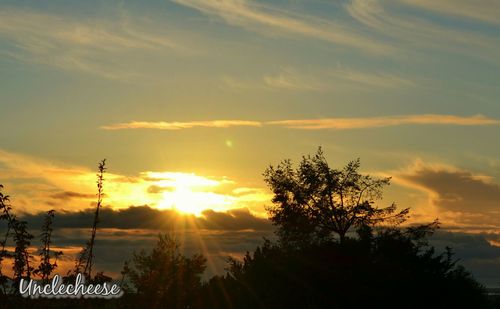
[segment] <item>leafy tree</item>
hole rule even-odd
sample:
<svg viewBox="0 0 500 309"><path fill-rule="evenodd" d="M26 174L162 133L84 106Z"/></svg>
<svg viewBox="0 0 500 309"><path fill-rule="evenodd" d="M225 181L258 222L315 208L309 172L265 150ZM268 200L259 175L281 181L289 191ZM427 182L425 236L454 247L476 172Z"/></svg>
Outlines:
<svg viewBox="0 0 500 309"><path fill-rule="evenodd" d="M201 276L206 267L206 260L203 256L198 254L188 258L182 255L179 251L179 245L176 240L167 234L160 234L156 245L150 253L143 250L139 252L134 252L132 259L126 263L123 272L124 275L127 279L129 291L137 295L137 302L143 306L149 308L188 308L192 307L201 286Z"/></svg>
<svg viewBox="0 0 500 309"><path fill-rule="evenodd" d="M349 230L364 225L373 225L379 223L385 223L398 224L406 220L409 209L397 211L395 203L382 209L375 206L375 201L382 198L382 189L389 184L390 178L378 179L368 175L359 174L360 159L348 163L343 169L334 169L330 168L320 147L314 156L303 157L297 169L294 169L290 160L284 160L277 166L270 166L264 173L264 179L274 194L272 201L274 205L268 208L270 218L277 227L281 242L300 247L315 242L329 241L335 233L343 243Z"/></svg>

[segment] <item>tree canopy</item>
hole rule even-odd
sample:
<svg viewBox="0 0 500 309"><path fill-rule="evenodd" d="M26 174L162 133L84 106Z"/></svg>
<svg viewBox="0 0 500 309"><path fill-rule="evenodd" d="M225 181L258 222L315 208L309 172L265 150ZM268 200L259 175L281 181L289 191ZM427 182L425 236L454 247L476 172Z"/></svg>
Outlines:
<svg viewBox="0 0 500 309"><path fill-rule="evenodd" d="M373 225L379 223L387 223L398 224L406 220L409 208L398 211L395 203L383 208L376 207L374 203L382 198L382 189L390 183L390 178L377 179L369 175L363 175L359 173L360 163L359 159L350 162L342 169L332 169L326 160L321 147L314 156L304 156L298 167L294 169L290 160L284 160L278 165L268 167L264 173L264 179L274 194L272 201L274 205L268 208L270 218L278 228L278 234L283 242L299 246L304 243L318 242L331 240L332 236L336 234L342 243L349 229L365 225Z"/></svg>

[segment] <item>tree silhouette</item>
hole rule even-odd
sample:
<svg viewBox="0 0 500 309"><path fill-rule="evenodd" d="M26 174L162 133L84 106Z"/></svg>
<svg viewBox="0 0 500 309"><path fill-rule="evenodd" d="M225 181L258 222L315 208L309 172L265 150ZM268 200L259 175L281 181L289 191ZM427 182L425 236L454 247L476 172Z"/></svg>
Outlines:
<svg viewBox="0 0 500 309"><path fill-rule="evenodd" d="M8 292L8 288L7 285L8 281L8 277L3 272L3 262L5 258L9 257L9 254L6 249L6 246L10 232L11 225L8 224L10 217L10 213L11 207L9 204L9 199L8 195L4 195L1 191L3 189L3 185L0 184L0 210L1 212L0 217L0 221L7 221L7 229L2 240L0 242L1 249L0 254L0 279L1 295L5 296Z"/></svg>
<svg viewBox="0 0 500 309"><path fill-rule="evenodd" d="M90 239L87 241L86 246L82 248L75 261L75 265L73 271L68 273L66 280L69 281L74 278L77 274L81 272L88 280L92 280L92 270L93 264L95 239L97 230L97 226L99 222L99 212L102 205L103 191L104 174L106 170L106 159L104 159L98 163L97 184L97 200L92 227ZM100 279L105 277L102 272L99 275Z"/></svg>
<svg viewBox="0 0 500 309"><path fill-rule="evenodd" d="M51 239L53 230L52 226L55 212L54 210L50 210L45 214L44 222L42 227L41 240L40 238L42 244L39 250L40 262L38 268L34 270L34 274L39 276L44 284L48 282L49 278L52 273L57 267L57 261L59 257L63 254L61 251L54 251L51 249L52 239ZM54 261L50 260L53 256Z"/></svg>
<svg viewBox="0 0 500 309"><path fill-rule="evenodd" d="M252 254L247 253L242 261L230 260L227 276L212 278L204 288L204 300L202 308L381 308L490 308L484 290L463 267L457 265L450 249L441 254L436 254L434 248L427 244L426 239L437 227L436 223L412 228L391 228L383 229L376 233L368 226L364 225L358 228L356 237L346 238L344 242L324 242L297 249L284 246L267 241Z"/></svg>
<svg viewBox="0 0 500 309"><path fill-rule="evenodd" d="M201 276L206 267L206 260L203 256L198 254L194 255L189 259L180 253L179 245L175 239L167 234L160 234L155 247L149 253L145 251L134 252L131 260L125 264L123 273L128 283L128 290L137 296L136 303L147 308L191 308L197 297L201 284Z"/></svg>
<svg viewBox="0 0 500 309"><path fill-rule="evenodd" d="M2 261L4 257L11 257L14 259L13 268L14 277L13 283L13 287L17 287L22 277L24 277L29 279L34 269L31 263L32 257L28 250L34 236L28 231L27 222L18 219L15 215L11 213L11 207L9 203L9 197L0 193L0 219L7 221L7 231L5 238L2 242ZM4 249L9 235L13 239L15 246L14 251L11 255ZM2 286L5 282L6 278L2 276ZM2 189L3 185L0 185L0 189Z"/></svg>
<svg viewBox="0 0 500 309"><path fill-rule="evenodd" d="M394 203L388 207L378 208L374 206L376 200L381 199L383 187L389 185L390 178L377 179L367 175L363 175L358 172L360 165L359 159L348 163L343 169L334 169L330 168L320 147L315 155L304 157L295 171L290 160L285 160L275 167L271 165L264 173L264 179L274 194L272 201L275 205L268 208L270 218L278 228L278 234L283 242L291 245L300 246L315 242L329 241L334 233L339 236L340 242L344 242L347 233L350 229L363 225L371 225L379 223L387 223L398 224L406 220L409 208L397 211Z"/></svg>
<svg viewBox="0 0 500 309"><path fill-rule="evenodd" d="M99 211L101 207L103 194L103 189L104 173L106 169L105 165L106 163L106 159L104 159L98 164L97 183L97 200L95 213L92 227L92 231L90 240L88 244L87 257L86 264L84 270L84 274L89 278L91 278L92 272L93 261L94 253L93 253L98 221L99 223Z"/></svg>

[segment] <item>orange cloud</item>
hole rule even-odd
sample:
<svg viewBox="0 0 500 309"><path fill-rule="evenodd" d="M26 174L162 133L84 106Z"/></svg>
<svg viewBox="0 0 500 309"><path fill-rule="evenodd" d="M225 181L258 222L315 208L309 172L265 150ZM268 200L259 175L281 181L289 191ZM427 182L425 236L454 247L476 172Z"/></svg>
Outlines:
<svg viewBox="0 0 500 309"><path fill-rule="evenodd" d="M483 232L488 229L499 231L500 227L498 223L500 218L500 186L492 177L483 175L476 175L469 171L443 164L429 164L418 160L412 165L404 170L389 172L393 177L394 182L405 187L414 189L423 193L427 198L418 205L412 215L413 219L419 219L423 221L438 217L447 228L458 227L471 232L475 229L479 229Z"/></svg>
<svg viewBox="0 0 500 309"><path fill-rule="evenodd" d="M234 120L215 120L213 121L202 121L180 122L156 122L134 121L126 123L121 123L103 126L100 128L107 130L134 129L149 129L172 130L186 129L190 128L199 127L225 128L230 127L243 126L260 127L262 124L256 121Z"/></svg>
<svg viewBox="0 0 500 309"><path fill-rule="evenodd" d="M148 205L155 208L174 209L199 215L206 209L225 211L230 209L246 207L258 214L264 213L263 204L269 201L271 196L264 188L253 188L239 187L235 181L224 177L210 177L189 173L164 171L158 172L146 171L134 176L123 175L112 173L106 173L104 188L105 195L104 204L115 209L127 208L131 205ZM59 210L64 209L74 211L85 209L92 205L95 201L95 171L86 167L65 165L5 151L0 149L0 183L5 185L5 193L12 195L12 203L17 211L31 213L53 209Z"/></svg>
<svg viewBox="0 0 500 309"><path fill-rule="evenodd" d="M155 122L135 121L101 126L101 129L110 130L133 129L144 129L177 130L198 127L224 128L240 126L261 127L265 125L280 126L296 129L318 130L321 129L354 129L384 127L404 125L454 125L467 126L500 125L500 120L489 118L482 115L466 116L443 115L431 114L425 114L421 115L408 115L362 118L334 118L312 119L280 120L264 122L260 121L232 120L197 121L185 122Z"/></svg>
<svg viewBox="0 0 500 309"><path fill-rule="evenodd" d="M384 117L360 118L336 118L314 119L287 120L271 121L266 124L284 126L288 128L313 130L324 129L350 129L369 128L384 127L404 125L456 125L467 126L490 125L500 125L500 120L493 119L478 115L467 117L448 115L426 114L422 115L388 116Z"/></svg>

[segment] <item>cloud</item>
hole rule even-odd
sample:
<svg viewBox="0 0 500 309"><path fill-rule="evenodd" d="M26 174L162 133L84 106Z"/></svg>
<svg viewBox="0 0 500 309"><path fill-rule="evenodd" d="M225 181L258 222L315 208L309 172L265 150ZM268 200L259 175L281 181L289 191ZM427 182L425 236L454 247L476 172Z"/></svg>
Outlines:
<svg viewBox="0 0 500 309"><path fill-rule="evenodd" d="M266 74L260 79L246 79L231 77L225 77L221 79L223 89L254 91L278 90L302 92L308 91L315 92L337 91L341 89L352 91L361 91L398 89L418 86L415 80L390 72L374 72L355 70L339 66L336 68L318 70L314 72L300 71L292 67L285 67L280 69L273 73Z"/></svg>
<svg viewBox="0 0 500 309"><path fill-rule="evenodd" d="M275 126L282 126L287 128L313 130L328 129L355 129L385 127L405 125L448 125L471 126L500 125L500 120L489 118L481 115L469 116L470 117L463 116L428 114L421 115L410 115L394 116L359 118L338 118L304 119L267 121L218 120L210 121L176 122L151 122L135 121L101 126L101 129L108 130L137 129L179 130L197 127L226 128L240 126L261 127L266 125Z"/></svg>
<svg viewBox="0 0 500 309"><path fill-rule="evenodd" d="M188 256L195 253L203 253L209 260L209 268L205 276L207 278L215 274L222 274L227 266L226 262L227 256L240 257L247 251L253 251L257 246L262 244L262 237L273 238L274 229L269 220L253 216L247 209L237 209L226 212L207 211L199 218L178 214L170 210L159 210L144 206L134 206L126 209L116 210L107 207L103 208L96 243L96 268L118 277L124 261L130 257L133 250L149 250L154 246L158 232L169 232L182 242L182 252ZM500 248L494 244L500 240L500 233L469 233L461 230L453 231L440 229L430 239L430 244L436 247L438 253L444 252L446 246L450 246L456 254L455 258L460 259L459 263L465 266L483 284L496 284L500 275ZM84 245L90 233L89 227L93 217L93 209L87 209L79 212L56 212L54 222L53 245L65 251L64 260L69 268L73 266L72 262L80 246ZM30 214L23 217L31 227L42 226L42 214Z"/></svg>
<svg viewBox="0 0 500 309"><path fill-rule="evenodd" d="M101 208L99 227L95 244L95 262L97 271L103 270L109 275L119 278L123 262L130 258L133 251L150 250L155 245L158 233L168 233L178 239L181 244L181 251L188 256L198 252L204 254L208 260L208 268L204 277L208 278L216 274L222 274L227 266L227 260L229 256L240 257L247 251L251 251L261 244L263 237L273 238L274 227L267 219L256 217L247 209L236 209L225 212L207 211L200 217L180 214L170 210L160 210L145 206L134 206L119 210L108 207ZM64 273L74 266L74 260L81 247L84 246L90 235L90 228L93 218L94 209L90 208L80 211L61 211L56 212L53 225L52 247L64 250L63 262L56 272ZM40 230L32 230L42 226L43 212L34 214L25 214L20 217L26 221L34 234L38 234Z"/></svg>
<svg viewBox="0 0 500 309"><path fill-rule="evenodd" d="M426 114L422 115L388 116L384 117L362 118L336 118L314 119L286 120L272 121L266 124L282 126L289 128L313 130L326 129L353 129L370 128L385 127L405 125L456 125L467 126L490 125L500 125L500 120L492 119L479 115L467 117L448 115Z"/></svg>
<svg viewBox="0 0 500 309"><path fill-rule="evenodd" d="M393 52L393 48L377 42L354 31L352 27L350 28L342 24L324 20L317 17L311 17L261 4L252 1L240 0L226 0L222 1L212 0L173 0L173 2L198 10L206 14L218 16L230 24L267 34L271 32L278 33L298 34L307 37L321 40L377 54L385 54Z"/></svg>
<svg viewBox="0 0 500 309"><path fill-rule="evenodd" d="M256 121L234 120L214 120L212 121L202 121L180 122L156 122L134 121L126 123L121 123L109 125L102 126L101 128L107 130L134 129L149 129L170 130L174 130L187 129L197 127L222 128L241 126L260 127L262 124Z"/></svg>
<svg viewBox="0 0 500 309"><path fill-rule="evenodd" d="M76 192L68 191L63 191L65 192L61 192L50 195L51 198L61 200L68 200L76 198L79 199L89 199L94 198L97 196L94 194L85 194Z"/></svg>
<svg viewBox="0 0 500 309"><path fill-rule="evenodd" d="M351 84L356 85L364 88L361 89L380 88L387 89L392 88L396 88L411 87L416 86L415 82L411 80L395 74L383 72L378 72L376 73L357 71L349 69L340 68L329 73L339 82L347 82Z"/></svg>
<svg viewBox="0 0 500 309"><path fill-rule="evenodd" d="M108 166L104 186L104 205L110 205L114 208L125 208L131 205L148 205L161 208L174 208L200 214L204 209L223 210L246 207L258 213L263 212L263 204L270 200L270 193L263 188L254 188L246 192L239 191L240 185L234 180L223 177L202 176L192 173L165 171L158 172L152 171L145 171L135 175L123 175L111 172L112 168ZM85 167L68 165L5 151L0 149L0 183L5 186L4 192L11 195L13 204L16 210L30 213L49 210L53 208L57 210L66 209L77 210L84 209L95 202L95 171Z"/></svg>
<svg viewBox="0 0 500 309"><path fill-rule="evenodd" d="M353 18L373 31L388 37L392 40L392 45L400 49L403 43L405 48L410 51L424 48L439 49L470 56L478 57L499 64L497 55L500 45L497 37L483 34L460 28L460 25L451 28L448 24L439 22L439 19L426 18L422 16L409 15L404 15L404 10L399 9L397 14L390 12L398 1L358 0L354 0L345 5L348 12ZM441 5L442 1L435 1L434 7L455 6L455 1L446 1L447 5ZM403 0L404 3L409 3L415 4L421 0L411 0L407 1ZM477 4L470 2L469 6L477 6ZM430 3L430 1L425 0L421 3ZM490 8L484 7L484 11ZM467 9L460 9L461 12ZM495 5L492 10L495 11ZM467 1L459 1L462 3Z"/></svg>
<svg viewBox="0 0 500 309"><path fill-rule="evenodd" d="M230 231L250 230L269 231L273 229L271 222L266 219L255 216L246 208L232 209L225 211L204 210L201 216L197 217L193 215L186 214L182 214L170 209L158 209L147 206L132 206L124 209L114 209L110 207L103 207L100 212L100 227L110 229L134 229L157 230L173 231L194 230L217 230ZM56 218L54 221L54 227L59 229L68 228L86 228L90 226L95 212L95 208L88 208L83 210L77 211L60 210L56 212ZM25 220L32 226L41 226L43 218L43 213L38 212L33 214L26 213L21 216Z"/></svg>
<svg viewBox="0 0 500 309"><path fill-rule="evenodd" d="M495 211L500 215L500 185L492 181L490 177L477 175L473 174L469 171L442 165L431 165L418 162L407 171L399 174L397 178L404 183L410 186L424 190L432 194L432 202L441 209L462 212L477 213Z"/></svg>
<svg viewBox="0 0 500 309"><path fill-rule="evenodd" d="M493 0L478 0L474 1L464 0L442 0L438 1L428 0L402 0L402 2L418 7L448 15L452 15L462 17L464 17L483 22L496 24L500 24L500 2Z"/></svg>
<svg viewBox="0 0 500 309"><path fill-rule="evenodd" d="M288 90L307 91L318 91L322 90L327 89L327 85L322 82L310 77L301 74L295 70L290 68L286 68L281 70L278 74L274 75L266 75L263 79L265 84L270 87Z"/></svg>
<svg viewBox="0 0 500 309"><path fill-rule="evenodd" d="M65 17L27 9L5 8L0 10L0 38L3 42L0 54L22 62L42 64L56 67L61 69L82 71L111 79L128 79L138 74L127 69L117 58L124 55L128 52L141 51L153 52L161 50L182 51L186 50L183 46L150 29L147 25L147 30L143 30L144 26L132 23L130 19L120 16L108 19L81 19Z"/></svg>
<svg viewBox="0 0 500 309"><path fill-rule="evenodd" d="M430 239L430 244L436 247L437 252L444 252L446 246L451 247L455 255L454 257L459 259L459 264L464 265L474 276L478 280L486 286L497 286L500 275L500 247L493 245L491 239L498 239L499 235L477 234L471 234L460 232L453 232L442 230L436 232Z"/></svg>

